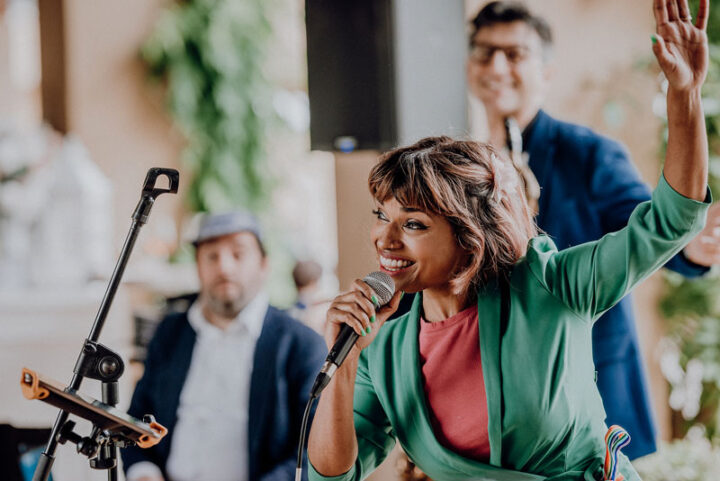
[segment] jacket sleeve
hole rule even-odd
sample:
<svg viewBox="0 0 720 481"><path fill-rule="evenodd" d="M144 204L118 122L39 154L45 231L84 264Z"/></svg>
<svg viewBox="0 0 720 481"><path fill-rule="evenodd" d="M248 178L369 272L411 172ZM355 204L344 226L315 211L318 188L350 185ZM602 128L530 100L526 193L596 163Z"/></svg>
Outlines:
<svg viewBox="0 0 720 481"><path fill-rule="evenodd" d="M636 169L630 160L625 149L616 142L606 139L601 139L594 150L589 189L592 201L597 208L603 233L614 232L626 226L633 211L639 204L650 199L650 192L647 186L641 179ZM687 259L680 251L663 266L686 277L696 277L701 276L708 272L709 268L695 264Z"/></svg>
<svg viewBox="0 0 720 481"><path fill-rule="evenodd" d="M156 362L162 354L163 323L161 323L148 346L147 356L145 362L143 375L136 385L128 411L128 414L142 420L143 414L156 413L156 407L153 402L150 392L151 387L155 384L156 374ZM126 474L130 466L143 461L152 463L160 467L159 459L154 454L154 448L142 449L136 446L120 449L123 464L123 469Z"/></svg>
<svg viewBox="0 0 720 481"><path fill-rule="evenodd" d="M696 278L704 275L710 271L710 267L702 266L694 263L685 257L682 251L681 251L672 258L664 267L682 275L688 278Z"/></svg>
<svg viewBox="0 0 720 481"><path fill-rule="evenodd" d="M292 427L289 432L294 449L290 456L275 465L272 469L261 476L261 481L284 481L295 479L297 443L299 439L300 429L309 394L316 376L320 370L327 354L327 350L321 337L303 325L296 340L296 346L289 362L289 391L293 394L294 400L290 405L291 410L289 420ZM316 406L313 405L308 422L308 433L313 418ZM307 469L304 469L302 479L307 481ZM306 452L304 452L304 461L307 457Z"/></svg>
<svg viewBox="0 0 720 481"><path fill-rule="evenodd" d="M538 237L532 241L527 255L530 269L545 287L582 318L594 320L624 297L635 285L658 269L677 253L702 229L710 199L709 193L704 203L684 197L672 189L663 176L652 196L652 200L638 205L630 217L626 226L620 230L606 235L599 240L579 245L559 252L553 248L547 248L547 240Z"/></svg>
<svg viewBox="0 0 720 481"><path fill-rule="evenodd" d="M641 179L635 167L630 160L626 150L617 142L600 137L595 145L590 166L589 189L592 203L596 206L603 232L615 232L626 226L630 216L638 204L650 200L651 196L650 189Z"/></svg>
<svg viewBox="0 0 720 481"><path fill-rule="evenodd" d="M354 422L358 447L358 457L355 463L347 473L339 476L328 477L320 475L309 463L310 480L333 480L344 481L365 479L382 463L395 445L395 438L389 421L380 403L369 375L367 354L365 349L361 355L356 377L353 408L354 412Z"/></svg>

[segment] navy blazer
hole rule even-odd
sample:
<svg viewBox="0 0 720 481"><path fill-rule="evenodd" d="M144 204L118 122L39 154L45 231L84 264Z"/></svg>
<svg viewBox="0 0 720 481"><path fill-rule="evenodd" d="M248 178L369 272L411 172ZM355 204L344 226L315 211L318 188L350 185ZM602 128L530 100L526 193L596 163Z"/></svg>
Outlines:
<svg viewBox="0 0 720 481"><path fill-rule="evenodd" d="M269 307L256 345L251 379L248 424L249 476L250 481L289 481L294 479L298 438L302 418L311 387L327 353L323 340L317 333L276 308ZM181 392L190 366L196 335L187 318L187 312L170 314L160 324L149 346L144 375L137 384L128 413L141 419L144 414L154 414L158 422L168 428L169 433L158 445L145 450L134 447L121 450L125 472L132 464L142 461L151 461L159 467L164 475L175 425Z"/></svg>
<svg viewBox="0 0 720 481"><path fill-rule="evenodd" d="M527 130L525 148L529 155L529 164L541 187L537 225L551 236L559 249L565 248L597 239L626 225L631 213L638 204L650 199L650 190L640 179L626 152L618 143L597 134L587 128L559 121L540 111ZM655 432L630 298L627 297L598 320L593 329L593 355L598 373L597 382L606 410L608 425L619 424L629 432L633 441L623 451L632 459L655 451ZM708 270L690 262L680 253L665 266L686 276L699 276Z"/></svg>

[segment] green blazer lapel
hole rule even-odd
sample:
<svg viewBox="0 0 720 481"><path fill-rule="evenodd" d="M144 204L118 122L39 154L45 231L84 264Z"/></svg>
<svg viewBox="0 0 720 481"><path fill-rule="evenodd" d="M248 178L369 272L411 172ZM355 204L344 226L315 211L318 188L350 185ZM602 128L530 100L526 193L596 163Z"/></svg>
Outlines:
<svg viewBox="0 0 720 481"><path fill-rule="evenodd" d="M498 467L502 466L502 387L500 349L501 344L500 317L501 296L497 282L493 281L478 291L478 313L481 361L486 393L488 413L488 431L490 446L490 464Z"/></svg>
<svg viewBox="0 0 720 481"><path fill-rule="evenodd" d="M396 409L400 412L400 418L406 420L412 420L412 422L400 422L395 428L399 435L399 439L426 439L438 444L432 430L429 412L423 386L422 375L419 352L419 330L420 316L422 309L422 293L418 293L415 297L402 335L399 340L400 358L400 365L395 367L400 373L400 379L406 383L407 389L397 391L401 397Z"/></svg>

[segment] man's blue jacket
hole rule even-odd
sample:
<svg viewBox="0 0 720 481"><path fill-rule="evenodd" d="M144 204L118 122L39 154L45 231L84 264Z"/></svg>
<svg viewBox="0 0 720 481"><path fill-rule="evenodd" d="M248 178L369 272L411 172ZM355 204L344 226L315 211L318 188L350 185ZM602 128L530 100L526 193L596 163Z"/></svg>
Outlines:
<svg viewBox="0 0 720 481"><path fill-rule="evenodd" d="M275 308L269 307L256 345L250 388L248 437L249 455L249 481L284 481L294 479L298 437L302 418L311 387L328 351L321 337L309 328ZM144 375L138 383L128 412L139 419L145 414L153 414L158 422L168 428L169 433L159 444L149 449L129 448L121 450L124 469L140 461L150 461L157 465L164 474L176 422L180 396L190 366L196 335L187 318L187 312L170 314L160 324L149 346Z"/></svg>

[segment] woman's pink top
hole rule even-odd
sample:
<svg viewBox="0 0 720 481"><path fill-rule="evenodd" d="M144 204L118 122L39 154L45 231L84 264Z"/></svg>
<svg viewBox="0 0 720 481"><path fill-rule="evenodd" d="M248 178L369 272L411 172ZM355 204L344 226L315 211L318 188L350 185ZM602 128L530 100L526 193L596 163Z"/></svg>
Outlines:
<svg viewBox="0 0 720 481"><path fill-rule="evenodd" d="M434 433L439 442L449 449L468 458L488 462L490 454L490 447L488 433L488 411L479 344L478 310L476 304L445 320L431 323L421 320L419 339L419 348L424 387Z"/></svg>

